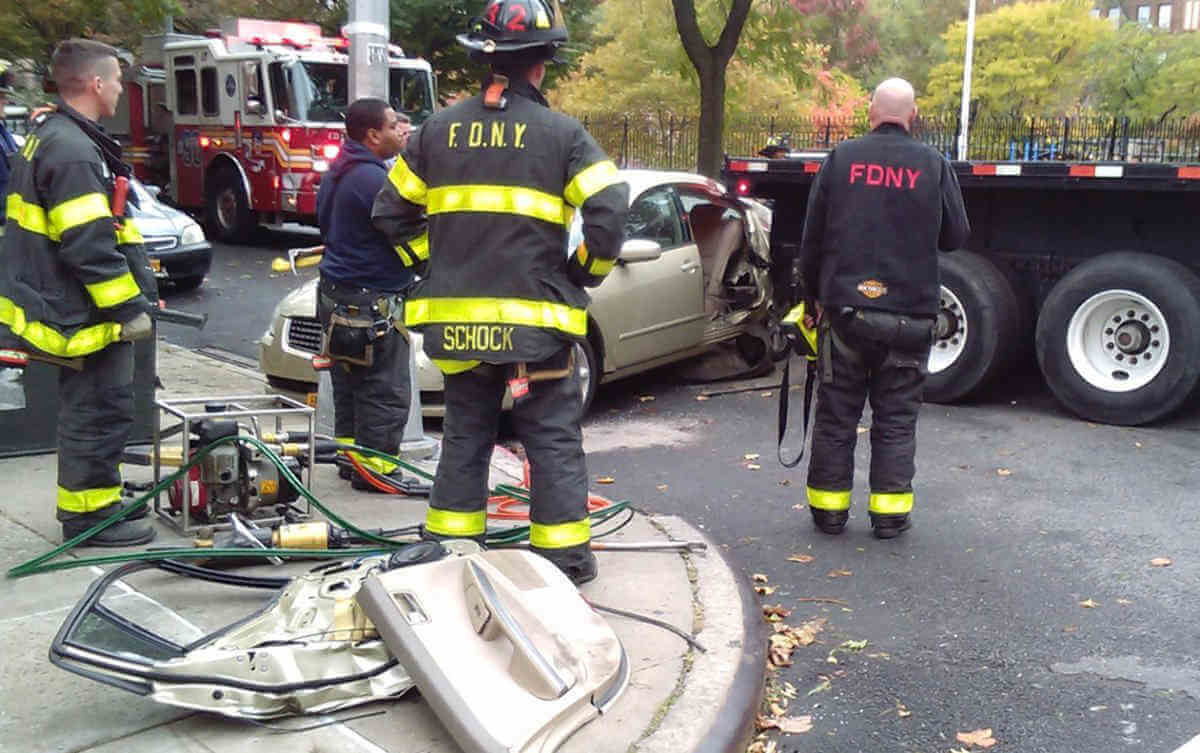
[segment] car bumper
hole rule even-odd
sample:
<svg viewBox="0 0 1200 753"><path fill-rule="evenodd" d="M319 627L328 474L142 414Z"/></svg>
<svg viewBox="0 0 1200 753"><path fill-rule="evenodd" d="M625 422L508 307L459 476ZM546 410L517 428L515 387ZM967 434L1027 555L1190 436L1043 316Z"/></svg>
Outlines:
<svg viewBox="0 0 1200 753"><path fill-rule="evenodd" d="M208 273L211 267L213 252L211 244L206 242L164 250L157 250L153 248L147 248L149 259L158 261L159 267L157 274L159 279L174 280L202 276Z"/></svg>

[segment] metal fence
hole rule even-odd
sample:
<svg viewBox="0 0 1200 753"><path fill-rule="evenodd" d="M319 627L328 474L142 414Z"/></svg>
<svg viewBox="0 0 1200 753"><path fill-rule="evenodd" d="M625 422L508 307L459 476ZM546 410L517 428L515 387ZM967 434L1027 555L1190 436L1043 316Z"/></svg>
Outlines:
<svg viewBox="0 0 1200 753"><path fill-rule="evenodd" d="M1088 115L1050 118L1015 115L977 115L970 124L968 154L969 160L1048 160L1200 163L1200 119L1136 120L1121 116ZM587 114L578 117L620 166L694 170L698 137L698 117L665 113L633 113L629 114ZM772 140L780 140L793 150L826 150L841 141L867 133L869 126L865 116L845 119L821 118L792 119L746 116L726 119L723 150L730 155L754 155ZM949 113L919 117L912 134L952 159L956 156L959 133L958 114Z"/></svg>

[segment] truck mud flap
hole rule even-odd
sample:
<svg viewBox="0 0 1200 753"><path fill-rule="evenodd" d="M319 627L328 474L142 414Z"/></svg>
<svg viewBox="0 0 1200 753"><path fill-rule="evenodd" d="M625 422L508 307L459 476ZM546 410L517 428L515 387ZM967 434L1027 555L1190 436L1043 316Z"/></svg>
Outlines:
<svg viewBox="0 0 1200 753"><path fill-rule="evenodd" d="M585 602L568 579L549 561L525 550L492 551L374 574L364 581L355 598L394 655L406 669L437 716L466 753L510 753L554 751L575 731L607 710L625 689L630 675L626 652L610 626Z"/></svg>

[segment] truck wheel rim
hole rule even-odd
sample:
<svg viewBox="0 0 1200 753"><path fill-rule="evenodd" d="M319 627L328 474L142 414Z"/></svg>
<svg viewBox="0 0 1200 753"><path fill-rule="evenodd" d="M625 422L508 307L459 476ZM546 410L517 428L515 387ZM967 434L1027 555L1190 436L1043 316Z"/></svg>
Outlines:
<svg viewBox="0 0 1200 753"><path fill-rule="evenodd" d="M950 289L943 285L940 289L940 301L935 330L935 340L930 352L928 363L928 370L931 374L941 372L956 362L965 350L968 334L968 323L963 305L960 300Z"/></svg>
<svg viewBox="0 0 1200 753"><path fill-rule="evenodd" d="M1154 380L1165 366L1170 350L1169 328L1161 311L1149 298L1130 290L1108 290L1094 295L1079 306L1069 321L1067 331L1067 354L1076 372L1089 385L1108 392L1128 392L1141 388Z"/></svg>
<svg viewBox="0 0 1200 753"><path fill-rule="evenodd" d="M223 228L232 228L236 224L237 208L237 199L232 189L225 189L218 194L216 198L217 219Z"/></svg>

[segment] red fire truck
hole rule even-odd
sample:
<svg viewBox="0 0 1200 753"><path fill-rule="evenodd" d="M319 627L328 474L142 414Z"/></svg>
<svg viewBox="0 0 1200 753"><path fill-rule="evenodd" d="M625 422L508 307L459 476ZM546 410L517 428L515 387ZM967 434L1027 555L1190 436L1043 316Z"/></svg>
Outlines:
<svg viewBox="0 0 1200 753"><path fill-rule="evenodd" d="M158 185L177 207L203 212L212 236L221 241L243 240L257 225L296 222L315 224L315 197L321 177L339 152L346 132L342 118L348 103L349 41L344 38L326 38L316 24L239 18L226 21L220 30L202 36L175 34L150 35L144 40L142 61L127 81L120 113L104 124L126 144L127 156L142 182ZM433 73L428 61L405 56L400 46L380 46L379 56L386 55L389 69L389 101L418 125L433 112L435 97Z"/></svg>

